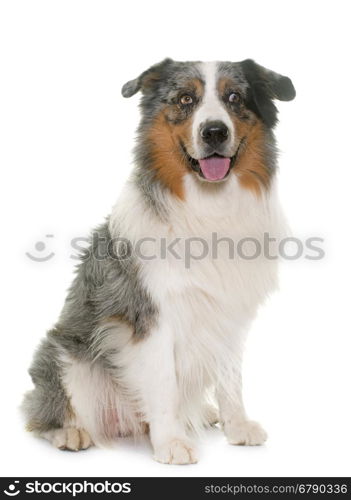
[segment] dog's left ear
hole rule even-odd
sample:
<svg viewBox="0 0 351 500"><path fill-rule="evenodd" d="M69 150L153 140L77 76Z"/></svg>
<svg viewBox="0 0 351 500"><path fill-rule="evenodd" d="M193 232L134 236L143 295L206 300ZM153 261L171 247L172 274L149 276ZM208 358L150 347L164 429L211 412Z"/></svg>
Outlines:
<svg viewBox="0 0 351 500"><path fill-rule="evenodd" d="M254 111L260 116L267 126L271 127L275 125L277 120L277 109L272 101L276 99L283 101L289 101L295 98L296 92L291 80L287 77L259 65L250 58L241 62L241 66L244 72L246 78L250 86L252 106Z"/></svg>
<svg viewBox="0 0 351 500"><path fill-rule="evenodd" d="M122 93L123 97L130 97L137 93L140 89L144 93L155 89L163 77L166 69L173 63L173 59L167 58L162 61L152 66L141 74L140 76L133 80L129 81L123 85L122 89Z"/></svg>

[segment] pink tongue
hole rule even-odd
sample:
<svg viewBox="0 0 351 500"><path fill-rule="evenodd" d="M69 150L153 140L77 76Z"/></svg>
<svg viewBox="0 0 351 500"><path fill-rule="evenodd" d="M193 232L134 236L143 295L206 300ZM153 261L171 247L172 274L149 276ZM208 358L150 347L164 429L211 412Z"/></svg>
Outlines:
<svg viewBox="0 0 351 500"><path fill-rule="evenodd" d="M200 167L203 174L206 179L211 181L220 180L224 178L228 171L230 166L230 158L220 157L212 156L214 157L210 157L203 159L199 160Z"/></svg>

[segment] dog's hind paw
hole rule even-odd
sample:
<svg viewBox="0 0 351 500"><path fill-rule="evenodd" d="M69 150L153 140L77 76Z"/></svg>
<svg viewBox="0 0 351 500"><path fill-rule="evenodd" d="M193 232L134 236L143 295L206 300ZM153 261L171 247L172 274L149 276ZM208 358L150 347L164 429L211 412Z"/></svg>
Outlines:
<svg viewBox="0 0 351 500"><path fill-rule="evenodd" d="M66 428L54 429L41 434L43 437L51 442L53 446L62 450L66 450L75 451L84 450L88 448L93 445L92 440L89 434L84 429L80 429L73 427L68 427Z"/></svg>

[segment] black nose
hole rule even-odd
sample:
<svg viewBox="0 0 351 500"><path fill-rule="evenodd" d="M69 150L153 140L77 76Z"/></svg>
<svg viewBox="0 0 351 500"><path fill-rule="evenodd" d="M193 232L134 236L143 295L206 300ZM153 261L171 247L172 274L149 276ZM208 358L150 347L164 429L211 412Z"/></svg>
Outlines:
<svg viewBox="0 0 351 500"><path fill-rule="evenodd" d="M202 128L200 133L203 140L210 146L215 147L221 144L227 139L229 135L229 131L227 126L223 122L219 121L215 121L211 122L207 122Z"/></svg>

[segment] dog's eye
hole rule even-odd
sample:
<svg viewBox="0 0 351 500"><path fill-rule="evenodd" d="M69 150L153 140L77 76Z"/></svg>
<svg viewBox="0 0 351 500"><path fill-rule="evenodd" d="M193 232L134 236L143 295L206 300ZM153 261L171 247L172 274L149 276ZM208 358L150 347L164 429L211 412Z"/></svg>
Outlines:
<svg viewBox="0 0 351 500"><path fill-rule="evenodd" d="M185 94L180 97L180 103L183 105L189 105L193 103L193 98L189 95L187 94Z"/></svg>
<svg viewBox="0 0 351 500"><path fill-rule="evenodd" d="M239 93L235 92L231 92L228 97L228 101L231 103L239 103L241 101L241 97Z"/></svg>

